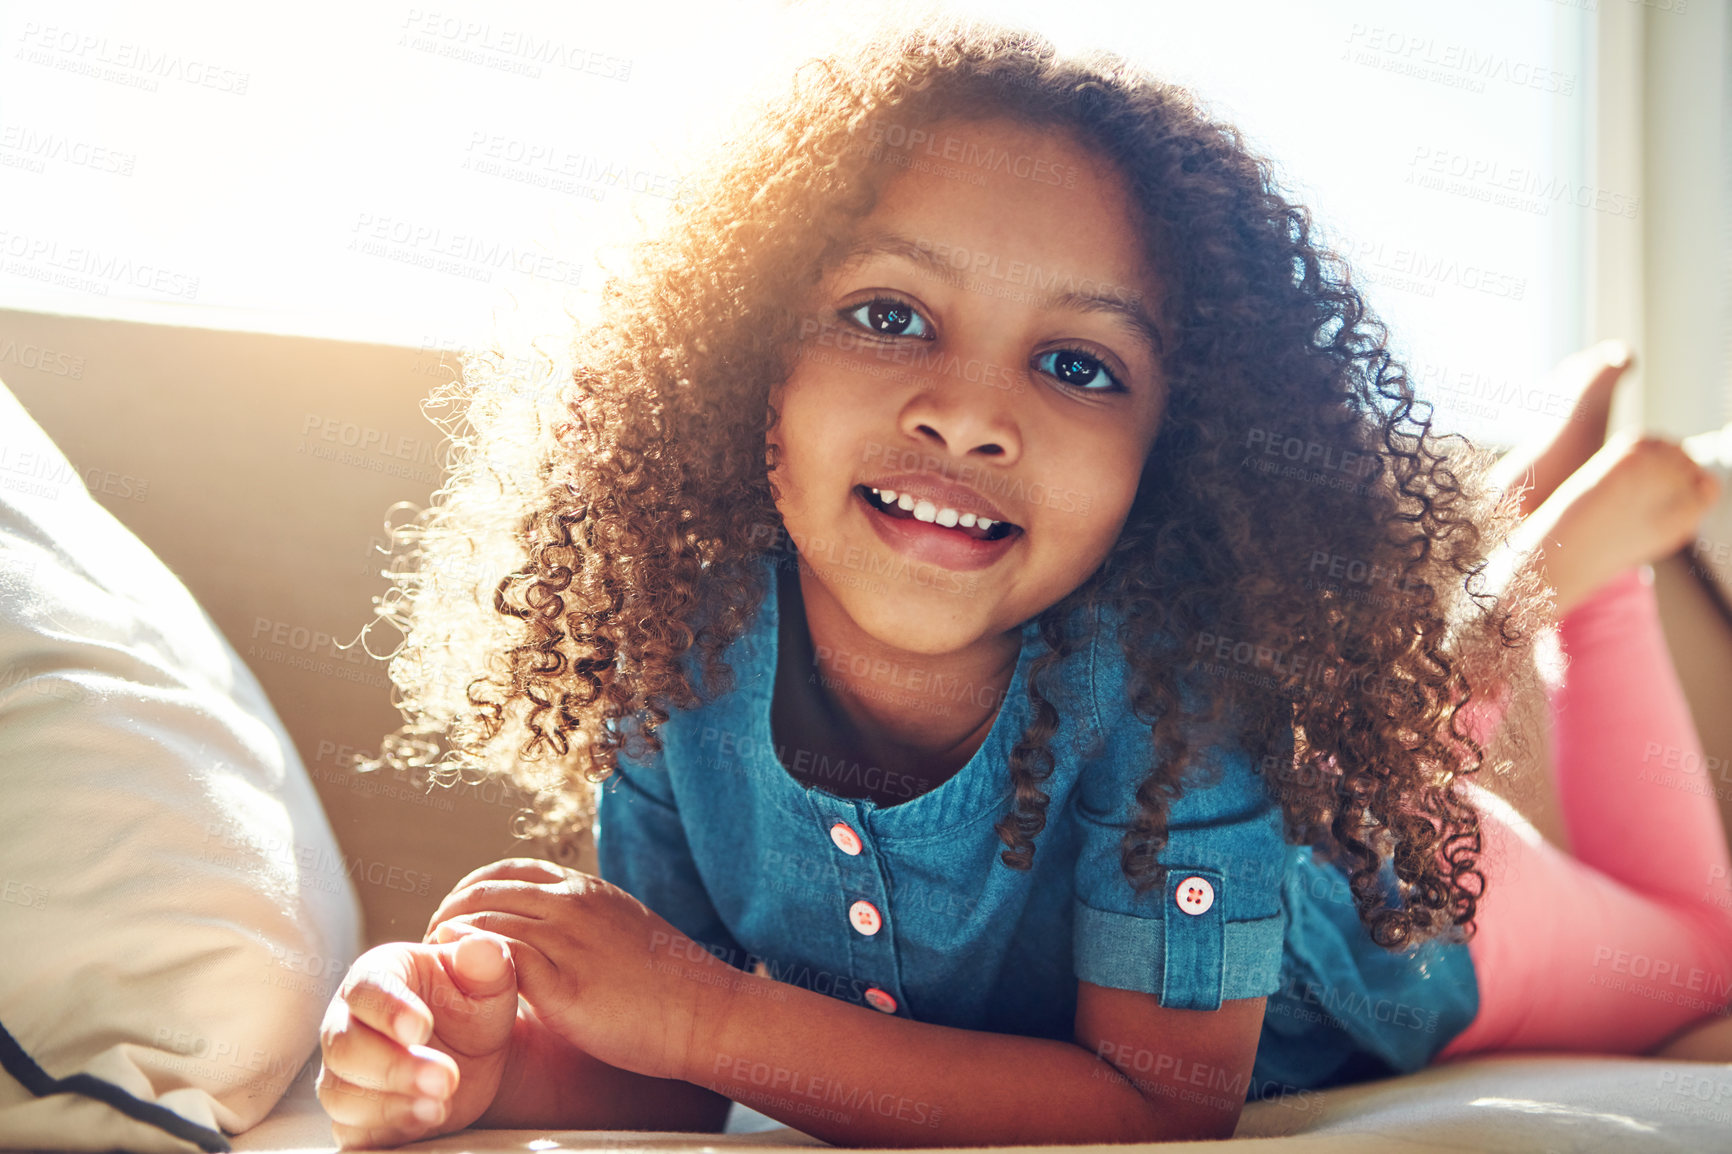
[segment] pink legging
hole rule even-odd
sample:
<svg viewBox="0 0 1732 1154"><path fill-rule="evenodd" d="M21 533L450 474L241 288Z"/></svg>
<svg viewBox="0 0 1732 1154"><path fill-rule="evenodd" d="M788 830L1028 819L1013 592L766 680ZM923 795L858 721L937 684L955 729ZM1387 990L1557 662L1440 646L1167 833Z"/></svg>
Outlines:
<svg viewBox="0 0 1732 1154"><path fill-rule="evenodd" d="M1561 620L1558 639L1569 662L1561 685L1550 691L1554 783L1574 856L1548 843L1509 805L1477 785L1466 785L1483 822L1481 868L1488 882L1469 949L1481 991L1479 1015L1439 1053L1439 1062L1489 1050L1560 1050L1645 1054L1693 1023L1722 1012L1732 998L1732 864L1706 761L1661 631L1650 570L1644 566L1628 570L1605 584ZM1491 714L1475 731L1498 724Z"/></svg>

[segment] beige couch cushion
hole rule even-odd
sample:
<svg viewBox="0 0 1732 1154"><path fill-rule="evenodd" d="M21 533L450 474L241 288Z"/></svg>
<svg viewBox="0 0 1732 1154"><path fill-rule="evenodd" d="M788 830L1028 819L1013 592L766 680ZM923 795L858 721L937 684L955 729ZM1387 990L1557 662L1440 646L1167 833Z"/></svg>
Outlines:
<svg viewBox="0 0 1732 1154"><path fill-rule="evenodd" d="M187 591L132 533L90 498L80 478L12 394L0 385L0 743L6 799L0 810L0 1073L0 1147L46 1143L72 1149L184 1150L256 1124L271 1110L315 1047L318 1012L359 949L360 912L330 826L291 742L254 677Z"/></svg>
<svg viewBox="0 0 1732 1154"><path fill-rule="evenodd" d="M448 352L0 311L0 348L16 350L5 364L7 383L75 465L94 497L140 537L186 584L255 673L299 750L349 863L365 915L367 943L420 937L437 902L465 872L489 861L527 851L510 833L520 798L493 785L421 794L389 776L358 778L339 764L354 749L373 753L398 722L383 662L350 645L374 616L373 599L384 592L386 522L396 501L425 504L438 483L441 434L418 407L435 382L453 373ZM401 635L375 626L365 643L376 653L389 654Z"/></svg>
<svg viewBox="0 0 1732 1154"><path fill-rule="evenodd" d="M1633 1058L1512 1054L1471 1059L1400 1077L1247 1105L1232 1140L1182 1143L1006 1148L1100 1154L1146 1151L1150 1154L1344 1154L1459 1154L1464 1151L1599 1151L1638 1154L1644 1152L1723 1151L1732 1146L1732 1066ZM799 1130L761 1120L766 1130L715 1135L640 1132L469 1130L415 1144L414 1150L458 1154L512 1154L523 1151L633 1150L650 1154L705 1151L729 1153L824 1145ZM268 1122L234 1141L236 1152L333 1151L329 1120L318 1106L310 1077L295 1087Z"/></svg>

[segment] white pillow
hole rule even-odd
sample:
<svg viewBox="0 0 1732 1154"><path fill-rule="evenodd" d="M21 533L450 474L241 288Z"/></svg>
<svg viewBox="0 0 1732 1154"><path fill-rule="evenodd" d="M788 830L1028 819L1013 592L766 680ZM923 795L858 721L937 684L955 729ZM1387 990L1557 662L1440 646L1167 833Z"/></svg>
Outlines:
<svg viewBox="0 0 1732 1154"><path fill-rule="evenodd" d="M361 947L360 909L341 853L295 748L252 674L184 586L137 538L89 496L79 475L4 385L0 385L0 1104L0 1147L152 1151L227 1150L222 1131L238 1133L262 1120L317 1049L317 1027L331 992Z"/></svg>

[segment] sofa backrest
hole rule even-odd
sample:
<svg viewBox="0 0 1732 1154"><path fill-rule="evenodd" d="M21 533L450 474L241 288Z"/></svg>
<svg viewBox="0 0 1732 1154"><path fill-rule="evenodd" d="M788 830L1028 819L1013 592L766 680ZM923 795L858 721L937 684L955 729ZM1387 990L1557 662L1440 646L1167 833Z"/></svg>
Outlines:
<svg viewBox="0 0 1732 1154"><path fill-rule="evenodd" d="M381 737L400 723L385 666L352 642L375 616L373 599L384 593L386 521L401 525L412 513L387 511L398 500L424 507L440 482L441 433L418 408L434 385L455 375L450 353L389 346L0 311L0 377L72 461L95 497L157 553L184 582L253 670L294 740L335 829L366 914L368 942L420 938L439 899L469 870L498 858L533 853L510 829L522 797L496 783L419 793L388 774L357 776L338 764L351 749L377 753ZM367 647L388 655L402 637L383 622L368 631Z"/></svg>

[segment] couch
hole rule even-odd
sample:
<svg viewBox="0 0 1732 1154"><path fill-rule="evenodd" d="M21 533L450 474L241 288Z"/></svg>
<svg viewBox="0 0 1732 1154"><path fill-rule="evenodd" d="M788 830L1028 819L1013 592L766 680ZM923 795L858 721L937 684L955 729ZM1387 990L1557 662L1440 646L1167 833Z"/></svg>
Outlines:
<svg viewBox="0 0 1732 1154"><path fill-rule="evenodd" d="M342 853L363 915L361 948L394 939L418 939L438 899L466 872L489 861L526 852L509 827L521 799L496 784L421 794L389 776L358 778L341 766L353 750L374 751L399 719L378 654L391 651L397 636L374 618L389 527L410 515L397 501L423 506L440 480L440 434L419 408L430 389L458 372L455 352L0 310L0 378L76 468L90 494L176 573L255 676L299 755ZM1500 1054L1281 1102L1252 1103L1226 1150L1732 1149L1732 1021L1719 1021L1682 1038L1654 1057ZM1698 560L1684 553L1655 567L1666 631L1705 745L1721 809L1732 826L1732 717L1724 696L1732 681L1732 615ZM420 1145L439 1150L690 1149L821 1144L799 1132L737 1106L724 1135L469 1131ZM264 1120L230 1139L237 1150L333 1149L330 1127L312 1092L319 1062L315 1048ZM1564 843L1543 776L1537 773L1501 788L1549 838Z"/></svg>

